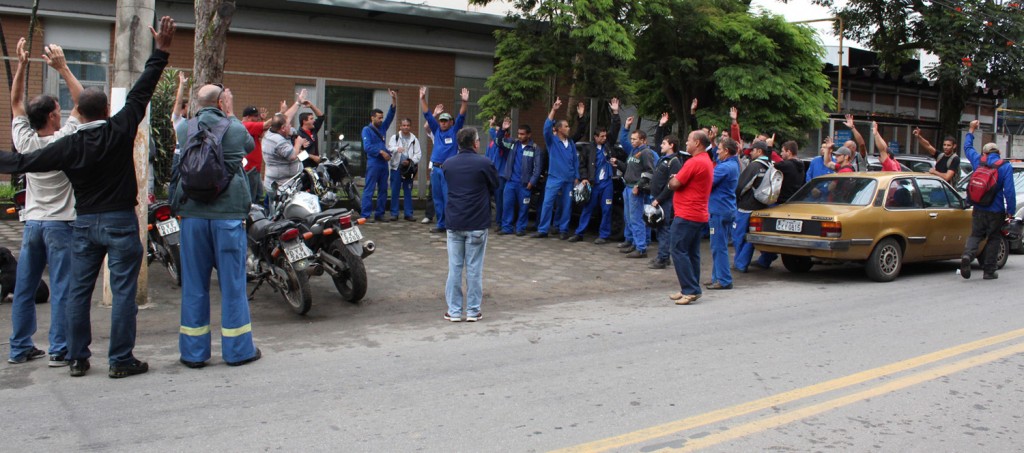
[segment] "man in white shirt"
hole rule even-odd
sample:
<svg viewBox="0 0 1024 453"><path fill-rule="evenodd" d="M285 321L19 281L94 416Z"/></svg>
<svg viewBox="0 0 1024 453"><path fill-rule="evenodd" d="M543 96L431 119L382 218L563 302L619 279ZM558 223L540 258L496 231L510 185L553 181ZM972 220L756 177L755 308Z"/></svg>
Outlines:
<svg viewBox="0 0 1024 453"><path fill-rule="evenodd" d="M399 203L403 206L405 220L414 222L412 202L412 183L418 171L418 164L421 158L421 151L419 142L415 134L411 134L412 126L411 119L405 117L400 124L400 132L391 137L386 147L393 154L389 163L389 173L391 193L391 221L398 221ZM401 190L403 197L398 196Z"/></svg>

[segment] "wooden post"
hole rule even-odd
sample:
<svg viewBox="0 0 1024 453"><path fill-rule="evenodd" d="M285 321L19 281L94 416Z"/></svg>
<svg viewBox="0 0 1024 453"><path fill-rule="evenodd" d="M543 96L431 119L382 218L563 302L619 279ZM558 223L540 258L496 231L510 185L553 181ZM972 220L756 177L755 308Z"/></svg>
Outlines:
<svg viewBox="0 0 1024 453"><path fill-rule="evenodd" d="M123 105L125 95L142 72L153 47L153 39L149 27L154 24L155 14L155 0L118 0L116 7L114 50L114 68L111 98L113 111ZM143 260L138 279L138 291L136 301L139 305L145 305L148 301L148 268L145 264L147 237L148 185L150 128L149 113L139 125L134 144L134 158L138 191L138 203L136 210L139 224L140 238L143 245ZM110 304L109 273L104 265L104 304Z"/></svg>

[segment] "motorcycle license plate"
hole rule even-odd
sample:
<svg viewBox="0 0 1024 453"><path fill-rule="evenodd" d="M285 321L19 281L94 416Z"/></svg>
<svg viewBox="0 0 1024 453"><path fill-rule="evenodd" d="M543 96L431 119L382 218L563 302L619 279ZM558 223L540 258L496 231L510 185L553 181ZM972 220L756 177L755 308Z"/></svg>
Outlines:
<svg viewBox="0 0 1024 453"><path fill-rule="evenodd" d="M172 218L172 219L157 223L157 227L160 237L179 232L180 228L177 219Z"/></svg>
<svg viewBox="0 0 1024 453"><path fill-rule="evenodd" d="M312 256L312 252L305 244L300 242L300 243L288 246L285 247L285 253L290 263L294 263L301 260Z"/></svg>
<svg viewBox="0 0 1024 453"><path fill-rule="evenodd" d="M360 231L357 226L353 226L352 228L343 230L339 233L344 244L348 244L356 242L363 238Z"/></svg>

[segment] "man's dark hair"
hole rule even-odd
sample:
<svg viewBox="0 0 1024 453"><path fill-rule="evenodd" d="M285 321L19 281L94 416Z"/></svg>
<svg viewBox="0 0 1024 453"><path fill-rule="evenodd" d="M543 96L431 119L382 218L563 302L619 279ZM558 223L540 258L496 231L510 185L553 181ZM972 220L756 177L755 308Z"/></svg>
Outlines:
<svg viewBox="0 0 1024 453"><path fill-rule="evenodd" d="M85 121L92 121L106 119L108 115L108 101L107 96L99 87L88 87L79 94L78 111Z"/></svg>
<svg viewBox="0 0 1024 453"><path fill-rule="evenodd" d="M601 126L600 126L596 128L594 132L594 136L596 137L601 133L608 133L608 131L607 127Z"/></svg>
<svg viewBox="0 0 1024 453"><path fill-rule="evenodd" d="M782 144L782 149L791 152L795 156L798 152L798 146L796 142L791 140L786 142Z"/></svg>
<svg viewBox="0 0 1024 453"><path fill-rule="evenodd" d="M527 124L522 124L517 128L520 130L522 130L528 134L532 134L532 130L530 126Z"/></svg>
<svg viewBox="0 0 1024 453"><path fill-rule="evenodd" d="M949 141L955 145L957 144L957 140L952 136L947 135L947 136L944 137L943 141Z"/></svg>
<svg viewBox="0 0 1024 453"><path fill-rule="evenodd" d="M375 108L371 110L370 115L371 118L379 114L383 115L384 112L382 110Z"/></svg>
<svg viewBox="0 0 1024 453"><path fill-rule="evenodd" d="M282 127L287 123L287 119L285 115L278 113L273 116L269 127L270 131L275 133L279 132Z"/></svg>
<svg viewBox="0 0 1024 453"><path fill-rule="evenodd" d="M568 125L568 121L563 119L561 120L559 120L554 123L554 128L556 129L560 128L564 123L564 125Z"/></svg>
<svg viewBox="0 0 1024 453"><path fill-rule="evenodd" d="M304 122L314 114L310 112L304 112L299 114L299 123L301 124Z"/></svg>
<svg viewBox="0 0 1024 453"><path fill-rule="evenodd" d="M40 94L31 100L27 106L27 114L31 127L35 130L43 129L46 125L49 115L57 109L58 103L57 99L53 96L46 94Z"/></svg>
<svg viewBox="0 0 1024 453"><path fill-rule="evenodd" d="M737 154L739 147L738 143L734 140L730 138L723 138L719 144L719 146L727 150L730 156L733 156Z"/></svg>
<svg viewBox="0 0 1024 453"><path fill-rule="evenodd" d="M401 123L402 122L408 122L410 125L410 127L413 123L411 119L407 117L406 118L402 118L399 123L400 125Z"/></svg>
<svg viewBox="0 0 1024 453"><path fill-rule="evenodd" d="M457 142L460 149L474 149L474 146L479 137L478 131L472 127L467 127L460 130L457 135Z"/></svg>
<svg viewBox="0 0 1024 453"><path fill-rule="evenodd" d="M694 136L698 141L702 147L707 148L710 144L710 140L707 134L702 131L698 130L693 132Z"/></svg>
<svg viewBox="0 0 1024 453"><path fill-rule="evenodd" d="M679 149L679 138L673 134L669 134L662 139L669 143L672 148L673 152L677 152Z"/></svg>
<svg viewBox="0 0 1024 453"><path fill-rule="evenodd" d="M636 134L640 140L646 140L647 136L646 132L638 129L638 130L632 132Z"/></svg>

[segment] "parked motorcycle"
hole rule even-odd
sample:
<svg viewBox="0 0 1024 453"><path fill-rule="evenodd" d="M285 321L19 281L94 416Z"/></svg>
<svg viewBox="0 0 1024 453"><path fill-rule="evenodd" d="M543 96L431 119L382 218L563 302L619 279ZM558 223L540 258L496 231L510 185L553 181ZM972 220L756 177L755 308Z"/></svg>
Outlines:
<svg viewBox="0 0 1024 453"><path fill-rule="evenodd" d="M359 219L354 211L344 208L336 208L338 201L335 194L338 189L338 182L343 181L347 171L341 158L323 162L315 169L309 168L277 187L275 191L275 218L291 220L301 227L306 244L314 253L315 266L309 270L310 275L321 275L325 272L329 274L342 298L353 303L359 302L365 295L368 283L363 259L371 255L376 248L372 241L364 241L358 226L365 219Z"/></svg>
<svg viewBox="0 0 1024 453"><path fill-rule="evenodd" d="M335 190L343 196L348 206L358 215L361 211L361 195L350 171L350 163L344 152L349 149L349 144L341 142L345 138L343 133L339 137L338 145L333 153L332 159L327 164L330 171L330 178Z"/></svg>
<svg viewBox="0 0 1024 453"><path fill-rule="evenodd" d="M180 232L180 225L178 219L174 216L169 203L152 200L148 207L148 218L147 265L151 265L154 260L163 264L176 285L181 287Z"/></svg>
<svg viewBox="0 0 1024 453"><path fill-rule="evenodd" d="M253 204L247 217L247 257L246 262L247 280L257 282L249 296L250 299L265 281L276 291L281 294L296 313L304 315L311 309L312 297L308 281L308 270L312 265L313 252L305 245L301 232L295 222L286 219L272 220L262 205Z"/></svg>

